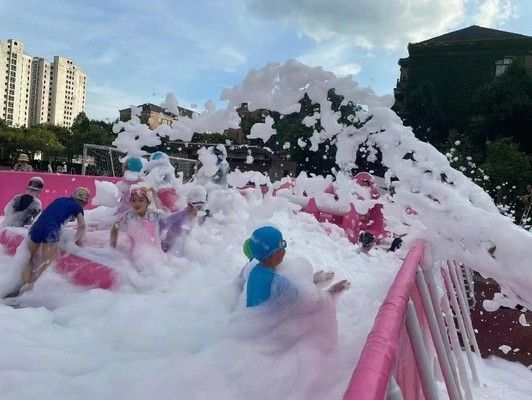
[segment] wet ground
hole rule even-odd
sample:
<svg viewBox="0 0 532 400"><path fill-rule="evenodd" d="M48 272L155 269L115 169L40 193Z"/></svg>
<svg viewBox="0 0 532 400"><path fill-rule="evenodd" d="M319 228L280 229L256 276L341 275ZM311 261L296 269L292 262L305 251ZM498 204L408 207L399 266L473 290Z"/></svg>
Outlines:
<svg viewBox="0 0 532 400"><path fill-rule="evenodd" d="M482 357L496 356L511 361L519 362L528 367L532 365L532 312L525 309L519 310L502 307L493 312L486 311L482 305L484 300L491 300L500 289L499 285L493 279L485 279L475 273L474 282L476 303L471 312L472 320ZM522 326L520 320L525 323L531 326Z"/></svg>

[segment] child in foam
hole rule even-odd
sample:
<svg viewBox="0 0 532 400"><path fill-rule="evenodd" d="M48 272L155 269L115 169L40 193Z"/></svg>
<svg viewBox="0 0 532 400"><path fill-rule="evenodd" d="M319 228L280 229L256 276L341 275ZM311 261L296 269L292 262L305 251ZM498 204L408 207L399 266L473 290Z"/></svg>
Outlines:
<svg viewBox="0 0 532 400"><path fill-rule="evenodd" d="M110 246L116 249L119 233L121 231L125 232L130 240L131 244L131 254L132 258L143 257L147 255L142 252L147 249L157 249L160 253L160 241L159 222L166 216L162 211L150 209L151 199L151 193L150 189L143 187L138 187L132 186L130 193L130 209L123 214L111 230L110 239Z"/></svg>
<svg viewBox="0 0 532 400"><path fill-rule="evenodd" d="M286 253L286 242L283 238L282 233L277 229L271 226L266 226L255 230L249 240L249 249L253 257L259 261L251 270L247 279L246 290L246 307L255 307L263 304L274 298L282 298L283 301L294 301L298 295L298 289L296 284L283 275L279 274L276 270L282 263ZM327 291L332 295L336 295L349 288L350 284L347 280L343 280L331 286ZM313 280L316 285L330 281L335 275L329 272L320 271L315 274Z"/></svg>
<svg viewBox="0 0 532 400"><path fill-rule="evenodd" d="M175 175L175 169L170 162L168 157L164 152L158 151L151 155L148 164L148 171L146 175L145 182L154 189L157 195L156 202L160 208L166 211L173 212L177 211L178 207L178 197L176 189L179 183Z"/></svg>
<svg viewBox="0 0 532 400"><path fill-rule="evenodd" d="M41 214L29 230L28 248L30 257L28 262L23 272L21 292L31 289L32 285L54 260L57 250L57 245L61 236L62 226L73 219L77 219L77 230L75 240L76 244L80 246L86 228L83 209L88 203L91 195L89 189L82 187L78 187L73 193L71 197L62 197L54 200ZM41 251L42 261L38 267L33 267L33 259L39 250Z"/></svg>
<svg viewBox="0 0 532 400"><path fill-rule="evenodd" d="M4 210L5 219L0 224L0 228L9 226L14 227L21 227L30 224L41 211L42 206L40 201L38 198L44 186L44 181L39 177L34 177L29 180L27 190L25 194L21 194L14 196L6 206Z"/></svg>
<svg viewBox="0 0 532 400"><path fill-rule="evenodd" d="M162 242L162 248L164 252L167 252L173 248L178 237L182 234L185 227L189 226L198 218L198 214L205 210L207 197L206 189L202 186L197 185L191 188L187 195L187 207L180 211L171 215L160 222L161 229L164 234L164 238Z"/></svg>
<svg viewBox="0 0 532 400"><path fill-rule="evenodd" d="M227 175L230 169L229 163L227 161L227 151L224 145L220 145L212 146L212 152L217 158L216 164L218 168L218 170L212 178L212 183L224 187L222 188L227 188Z"/></svg>
<svg viewBox="0 0 532 400"><path fill-rule="evenodd" d="M129 199L130 190L131 186L138 184L141 180L141 173L144 167L142 157L130 156L125 161L122 167L123 169L123 179L119 181L116 185L119 190L120 194L120 201L117 212L120 215L127 211L129 209L129 205L130 197Z"/></svg>

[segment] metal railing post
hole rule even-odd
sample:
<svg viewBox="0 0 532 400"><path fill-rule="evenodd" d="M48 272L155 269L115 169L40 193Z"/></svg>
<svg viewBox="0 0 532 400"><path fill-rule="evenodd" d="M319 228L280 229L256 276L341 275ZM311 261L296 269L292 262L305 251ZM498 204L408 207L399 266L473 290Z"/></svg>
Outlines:
<svg viewBox="0 0 532 400"><path fill-rule="evenodd" d="M449 297L451 301L451 306L454 312L462 338L464 345L466 355L471 371L474 384L478 387L478 377L473 357L471 351L471 344L469 340L469 336L465 326L463 314L457 300L457 293L460 289L453 286L451 275L448 269L443 268L443 276ZM448 267L452 269L452 267L448 262ZM454 326L454 319L453 324Z"/></svg>
<svg viewBox="0 0 532 400"><path fill-rule="evenodd" d="M87 144L84 144L83 147L82 165L82 168L81 175L86 175L87 156Z"/></svg>
<svg viewBox="0 0 532 400"><path fill-rule="evenodd" d="M388 393L386 399L389 400L404 400L401 389L392 375L390 378Z"/></svg>
<svg viewBox="0 0 532 400"><path fill-rule="evenodd" d="M114 177L116 177L114 165L113 157L111 149L109 149L109 154L110 158L111 168L113 176Z"/></svg>
<svg viewBox="0 0 532 400"><path fill-rule="evenodd" d="M437 357L450 400L462 400L462 395L458 388L457 378L451 365L450 348L448 349L447 338L442 337L444 332L440 328L437 316L438 313L431 297L432 297L426 283L424 274L418 268L416 275L416 282L429 327L433 343L438 357Z"/></svg>
<svg viewBox="0 0 532 400"><path fill-rule="evenodd" d="M450 265L450 276L455 286L462 290L457 290L458 299L462 312L466 326L467 331L470 341L473 346L475 352L480 356L480 352L474 331L469 308L465 294L466 292L463 279L460 279L457 274L458 266L453 262L454 269Z"/></svg>
<svg viewBox="0 0 532 400"><path fill-rule="evenodd" d="M452 310L451 310L447 293L442 298L443 308L445 315L445 319L452 348L454 354L457 362L461 385L465 391L466 397L468 400L472 400L472 392L469 383L469 379L463 358L460 343L458 338L457 331ZM444 280L446 281L444 272ZM448 293L450 296L453 293ZM457 314L457 319L460 319Z"/></svg>
<svg viewBox="0 0 532 400"><path fill-rule="evenodd" d="M425 400L439 400L439 398L434 381L434 377L432 373L419 323L412 300L409 300L407 305L406 320L406 326L412 347L418 370Z"/></svg>

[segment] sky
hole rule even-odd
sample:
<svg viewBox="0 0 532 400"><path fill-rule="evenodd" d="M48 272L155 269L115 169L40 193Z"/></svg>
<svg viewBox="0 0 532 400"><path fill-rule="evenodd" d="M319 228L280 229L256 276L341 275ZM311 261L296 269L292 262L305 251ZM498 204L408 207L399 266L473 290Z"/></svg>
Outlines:
<svg viewBox="0 0 532 400"><path fill-rule="evenodd" d="M391 94L399 75L398 58L407 56L407 45L474 24L532 36L532 0L209 0L184 1L156 0L145 1L104 0L81 1L59 0L0 0L0 41L12 38L22 41L28 54L51 59L57 54L71 59L88 74L86 111L89 118L115 120L119 109L148 102L161 104L169 91L176 95L180 106L201 110L208 99L218 102L222 88L239 84L251 69L258 69L270 62L283 63L292 58L312 66L320 66L342 76L350 74L363 86L369 86L379 94Z"/></svg>

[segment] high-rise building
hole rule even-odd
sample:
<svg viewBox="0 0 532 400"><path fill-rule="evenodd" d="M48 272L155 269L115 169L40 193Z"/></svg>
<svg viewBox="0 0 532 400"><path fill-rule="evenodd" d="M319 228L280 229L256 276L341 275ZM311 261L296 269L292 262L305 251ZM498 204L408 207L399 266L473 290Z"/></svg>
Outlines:
<svg viewBox="0 0 532 400"><path fill-rule="evenodd" d="M51 97L52 63L42 58L35 57L32 62L32 70L30 104L30 119L29 124L32 125L44 123L48 122L51 116L50 107Z"/></svg>
<svg viewBox="0 0 532 400"><path fill-rule="evenodd" d="M85 109L86 75L83 71L70 60L55 55L52 67L52 76L49 101L50 115L49 122L53 124L67 127L71 126L76 116Z"/></svg>
<svg viewBox="0 0 532 400"><path fill-rule="evenodd" d="M0 112L0 116L9 126L26 126L43 123L48 123L66 127L70 127L77 115L85 110L86 84L86 74L73 61L56 55L53 62L37 57L33 57L24 52L22 42L11 39L6 42L0 42Z"/></svg>
<svg viewBox="0 0 532 400"><path fill-rule="evenodd" d="M32 57L24 51L23 42L11 39L6 42L0 41L0 116L8 125L17 126L27 126L29 121L29 110L31 78L31 71Z"/></svg>

